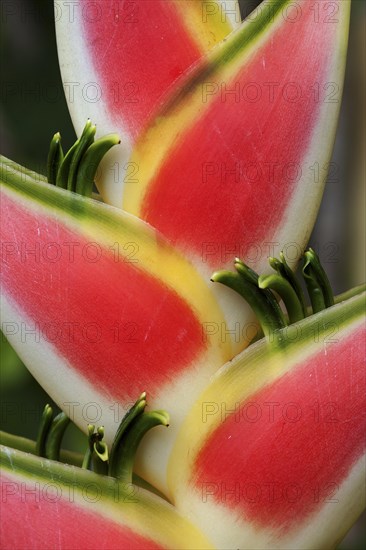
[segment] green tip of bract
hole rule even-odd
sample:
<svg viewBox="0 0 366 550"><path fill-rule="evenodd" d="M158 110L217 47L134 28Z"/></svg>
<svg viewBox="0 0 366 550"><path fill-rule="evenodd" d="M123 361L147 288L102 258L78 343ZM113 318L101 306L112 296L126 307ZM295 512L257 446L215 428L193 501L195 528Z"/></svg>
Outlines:
<svg viewBox="0 0 366 550"><path fill-rule="evenodd" d="M271 275L260 275L258 279L258 287L261 289L265 289L269 287L272 279L274 277Z"/></svg>

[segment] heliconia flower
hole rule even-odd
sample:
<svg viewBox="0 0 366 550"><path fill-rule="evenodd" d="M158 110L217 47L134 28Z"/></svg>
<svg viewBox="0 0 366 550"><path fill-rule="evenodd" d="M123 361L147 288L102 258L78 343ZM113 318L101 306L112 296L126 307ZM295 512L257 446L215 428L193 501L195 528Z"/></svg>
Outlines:
<svg viewBox="0 0 366 550"><path fill-rule="evenodd" d="M336 0L321 7L305 0L268 0L233 32L237 2L193 1L79 1L56 15L60 61L70 108L78 134L91 115L100 133L119 132L122 144L108 153L96 182L106 204L69 192L85 185L76 172L90 150L96 128L89 122L77 146L79 166L71 155L64 157L57 134L52 142L49 169L52 182L4 158L0 159L2 253L2 330L29 369L70 418L83 429L96 417L110 443L124 413L142 390L148 390L151 405L170 411L170 429L147 435L137 460L137 471L172 499L175 509L161 498L120 480L2 447L1 459L5 469L1 487L6 497L4 537L12 547L29 547L30 530L13 529L26 517L32 518L33 546L89 547L144 548L317 548L335 544L361 511L364 444L364 294L356 295L313 316L277 330L237 355L250 342L245 332L248 313L234 294L208 282L213 269L227 267L235 255L252 260L251 265L261 272L273 245L279 248L295 247L297 260L308 239L320 201L334 139L343 83L350 0ZM321 308L309 253L306 275L315 287L313 309ZM274 275L258 278L259 289L275 288ZM48 486L57 480L57 501L48 498ZM89 486L97 487L99 502L88 501ZM96 166L86 184L90 196ZM121 501L132 496L137 500L121 507ZM291 314L301 318L305 305ZM235 331L228 331L228 320L235 322ZM236 260L238 274L244 264ZM276 301L279 317L286 321Z"/></svg>
<svg viewBox="0 0 366 550"><path fill-rule="evenodd" d="M151 405L171 411L172 427L153 439L157 457L147 456L143 473L157 485L165 487L165 467L178 426L212 374L234 354L230 338L221 338L221 331L205 329L224 325L224 317L210 286L187 260L171 247L165 238L144 222L120 210L35 180L16 164L4 160L1 164L1 226L3 261L1 310L3 332L33 374L64 411L83 429L97 411L104 411L100 422L110 429L106 432L112 438L118 426L121 414L144 388L148 389Z"/></svg>
<svg viewBox="0 0 366 550"><path fill-rule="evenodd" d="M155 227L208 278L213 270L228 266L235 255L246 258L257 271L263 271L268 255L283 249L290 260L298 261L309 238L320 202L333 145L342 92L347 44L350 4L348 0L334 2L335 14L313 12L309 2L294 3L287 0L265 2L234 32L206 53L201 49L194 66L185 61L186 68L179 79L161 88L158 104L149 105L130 145L117 148L106 157L98 182L104 200L143 219ZM146 54L145 46L133 53L132 68L116 62L111 70L106 70L105 48L96 46L102 39L104 22L86 23L81 2L76 9L75 22L64 16L57 19L60 64L65 81L79 81L83 74L90 80L94 67L98 67L96 82L102 81L104 90L111 90L117 77L124 82L132 70L140 75L139 64ZM105 94L94 103L73 98L68 104L78 130L91 112L100 131L118 131L123 137L126 133L125 119L146 104L142 99L133 106L119 105L117 115L112 103L106 107ZM234 333L237 325L244 326L250 318L247 309L241 309L225 289L213 288L224 314L226 331ZM136 3L140 17L134 26L114 25L113 41L127 50L131 42L125 42L131 31L140 35L138 22L147 26L151 2ZM188 2L188 14L202 12L203 31L211 25L222 27L222 13L212 3ZM176 3L157 2L154 15L158 20L168 7L176 15ZM147 33L149 60L153 43L168 43L168 36ZM75 51L86 51L79 59L95 59L91 67L85 62L83 70L75 60ZM195 17L184 20L191 33L196 33L198 24ZM235 354L243 349L247 343L228 335L234 342ZM114 12L109 10L102 21L109 21ZM72 32L78 19L81 31ZM173 42L170 51L179 57ZM149 87L144 83L144 93L149 96ZM168 57L169 62L176 63L176 58ZM189 40L182 51L188 51ZM206 9L214 11L208 17ZM156 79L149 77L154 87Z"/></svg>
<svg viewBox="0 0 366 550"><path fill-rule="evenodd" d="M67 100L76 130L79 135L88 117L96 121L100 135L118 131L122 139L122 147L108 156L108 164L104 163L103 176L98 178L98 184L106 202L121 206L123 181L134 180L135 166L126 164L137 138L147 122L151 111L155 110L166 90L201 57L241 22L237 0L218 1L214 0L136 0L132 2L125 0L97 0L91 4L86 0L79 0L72 4L72 9L55 2L56 27L59 59Z"/></svg>
<svg viewBox="0 0 366 550"><path fill-rule="evenodd" d="M349 20L350 0L339 0L322 8L307 1L273 0L261 4L241 26L197 61L176 80L160 99L144 111L143 120L134 133L136 144L129 159L117 149L102 171L100 187L105 200L138 216L158 229L208 276L212 270L228 265L235 255L251 259L252 267L262 272L271 245L280 250L288 247L288 256L299 259L309 237L319 205L329 165L342 93ZM68 79L80 81L80 67L74 61L74 51L88 51L103 87L112 90L115 80L129 81L131 68L114 61L116 53L100 46L95 34L107 23L85 24L81 33L71 33L72 25L64 18L60 18L59 46L61 66ZM103 98L92 105L95 122L102 125L101 130L125 132L125 110L135 120L134 110L146 105L144 101L118 109L119 121L112 100L108 106ZM75 126L80 130L92 107L85 100L69 102ZM142 23L144 11L151 2L137 3ZM131 63L135 62L136 51L131 49ZM113 40L117 40L118 27L114 26ZM90 81L90 74L87 62L84 69ZM109 70L109 59L113 61L113 70ZM155 16L160 17L160 2ZM71 53L64 53L65 44ZM188 51L189 41L182 50ZM147 70L148 79L155 81ZM188 2L192 7L200 3Z"/></svg>
<svg viewBox="0 0 366 550"><path fill-rule="evenodd" d="M202 49L182 66L182 79L170 83L171 88L145 133L132 132L138 142L130 162L137 162L139 171L138 193L126 186L125 206L161 230L163 236L143 221L100 202L84 199L25 176L25 170L3 161L2 237L5 242L2 311L5 333L30 370L60 406L85 430L88 404L95 402L112 437L117 425L120 411L132 401L137 391L148 389L152 405L166 408L172 415L171 429L162 435L147 438L139 472L166 491L165 469L179 424L214 372L249 343L244 336L246 313L235 314L241 305L227 293L220 293L207 282L211 267L220 268L236 253L235 247L275 240L279 245L294 240L301 247L307 239L321 195L321 185L303 179L290 183L277 179L263 183L202 180L202 163L241 161L277 162L283 170L285 163L297 163L303 173L316 160L321 171L330 154L341 95L336 104L328 103L322 94L330 81L342 88L349 9L349 1L337 2L337 21L328 22L311 16L307 3L299 2L299 13L287 0L264 3L261 10L212 50L193 69L188 65L204 53ZM273 101L221 101L221 94L213 93L216 85L238 83L240 91L248 78L263 88L267 80L281 83L281 95ZM130 206L142 197L141 189L149 187L149 196L159 194L159 214L144 201L142 210ZM157 2L157 17L168 8L170 18L179 11L177 3ZM87 38L92 30L83 14L84 3L77 3L75 11L89 30L79 34ZM287 86L290 80L302 88L301 101L295 101ZM240 339L236 330L227 333L227 319L240 320ZM108 48L97 47L98 65L100 71ZM98 102L99 124L108 118L102 102ZM213 246L202 261L199 251L205 243ZM151 2L138 2L141 15ZM313 85L318 86L319 100L315 102ZM188 2L186 8L196 13L195 3ZM206 102L202 102L202 90L209 91ZM79 35L74 31L69 37L70 43ZM112 129L127 133L124 125ZM225 243L225 261L220 257ZM155 40L144 50L155 48ZM119 47L128 48L123 39Z"/></svg>
<svg viewBox="0 0 366 550"><path fill-rule="evenodd" d="M191 410L179 435L169 466L169 482L175 505L204 531L218 548L331 548L342 538L364 508L365 445L366 415L365 291L323 311L273 334L272 342L265 339L253 344L233 361L222 367Z"/></svg>

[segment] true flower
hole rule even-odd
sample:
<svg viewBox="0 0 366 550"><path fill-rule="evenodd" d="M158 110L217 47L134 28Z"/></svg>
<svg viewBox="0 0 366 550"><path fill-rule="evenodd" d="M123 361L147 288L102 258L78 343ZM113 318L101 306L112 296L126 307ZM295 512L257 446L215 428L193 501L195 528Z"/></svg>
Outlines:
<svg viewBox="0 0 366 550"><path fill-rule="evenodd" d="M113 3L95 2L103 17L93 21L83 16L87 3L77 2L74 21L58 18L60 64L68 79L94 79L107 91L91 115L103 133L117 130L123 142L106 158L97 181L102 197L113 206L41 182L14 163L3 160L2 233L6 246L2 308L8 338L34 375L75 422L85 429L84 409L90 403L98 404L110 443L124 412L142 390L147 389L152 407L170 411L171 426L146 436L136 463L137 471L161 490L216 545L237 547L333 544L344 531L343 525L331 530L328 537L307 532L315 518L328 528L346 504L336 510L318 503L283 506L271 500L264 506L244 503L245 483L280 483L282 490L295 482L285 473L298 471L301 488L311 479L311 490L325 491L328 483L335 483L355 506L345 523L347 528L362 505L362 496L349 497L363 472L358 464L363 451L357 425L348 447L343 445L347 435L336 430L330 444L336 456L337 472L328 465L309 472L312 457L301 458L316 432L316 454L332 461L328 448L322 444L323 428L300 436L295 429L281 441L281 420L260 424L257 432L248 433L244 423L234 423L228 436L214 405L243 410L251 395L267 404L267 392L274 392L282 407L295 396L311 373L317 381L314 387L344 407L352 395L357 416L362 413L362 397L353 394L352 380L363 380L359 326L361 316L358 298L329 312L329 322L339 323L341 339L332 361L345 391L318 372L327 361L325 316L303 321L293 351L288 352L289 342L270 352L265 339L237 356L251 339L232 330L238 322L244 328L251 319L243 302L227 289L208 282L212 271L230 266L234 257L266 242L277 242L284 250L290 241L303 250L314 222L324 182L313 182L312 164L329 162L340 103L326 102L327 83L334 82L342 89L350 2L337 1L337 21L316 20L309 2L265 1L260 10L220 42L229 29L218 4L211 2L154 2L135 2L139 15L126 13L129 3L118 3L126 10L116 14ZM110 94L117 81L119 91L126 81L136 84L141 101L129 103ZM91 114L83 103L73 106L76 128ZM22 337L21 325L39 328L39 339L32 342ZM298 436L299 445L284 463L282 453L275 446L288 449ZM36 251L24 266L21 244L25 242ZM310 346L309 333L320 324L321 339ZM355 379L345 372L342 359L354 362ZM268 260L262 253L252 267L262 272ZM233 443L251 438L256 452ZM266 477L268 453L272 456L273 474ZM214 502L203 501L205 486ZM212 375L229 360L234 360L212 379ZM203 421L202 412L210 410L210 422ZM260 373L251 368L260 361L264 363ZM315 84L323 100L314 101ZM225 475L218 466L222 453ZM83 53L75 60L74 48ZM65 483L67 468L59 479ZM39 461L33 468L40 475ZM226 517L221 527L218 518Z"/></svg>

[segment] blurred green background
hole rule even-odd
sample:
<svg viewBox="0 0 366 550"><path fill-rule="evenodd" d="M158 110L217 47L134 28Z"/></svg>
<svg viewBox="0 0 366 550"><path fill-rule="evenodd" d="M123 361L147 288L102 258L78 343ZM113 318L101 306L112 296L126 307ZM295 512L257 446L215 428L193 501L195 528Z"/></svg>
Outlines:
<svg viewBox="0 0 366 550"><path fill-rule="evenodd" d="M3 0L1 4L1 71L3 76L1 102L1 153L25 166L44 173L50 137L57 131L61 132L65 146L70 146L76 138L64 96L58 64L54 26L52 0ZM343 103L333 160L339 166L341 177L327 186L318 220L310 241L319 252L334 289L338 293L365 280L365 170L364 153L366 149L365 130L365 37L366 3L362 0L354 0L352 15L347 70ZM0 429L35 439L40 415L45 404L52 401L27 371L9 345L2 338L1 343L0 396L1 400ZM338 549L355 550L362 547L366 536L364 515L342 543ZM68 429L64 446L77 450L85 450L85 439L74 426ZM242 0L241 5L243 14L248 14L255 4L254 0ZM335 261L329 261L329 244L336 247Z"/></svg>

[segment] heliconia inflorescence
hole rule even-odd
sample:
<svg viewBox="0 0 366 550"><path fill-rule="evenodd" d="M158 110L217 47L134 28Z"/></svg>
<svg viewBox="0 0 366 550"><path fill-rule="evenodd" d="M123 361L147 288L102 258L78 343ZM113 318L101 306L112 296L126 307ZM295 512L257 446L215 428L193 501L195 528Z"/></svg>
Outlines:
<svg viewBox="0 0 366 550"><path fill-rule="evenodd" d="M178 78L161 92L161 98L145 111L143 123L137 128L131 146L124 147L125 124L123 117L126 110L130 113L134 110L124 105L117 107L122 120L117 121L113 101L107 107L104 100L116 79L111 71L105 69L105 58L96 47L103 35L100 25L89 25L89 32L78 33L76 48L95 60L93 67L100 63L104 71L95 81L103 83L104 95L93 106L92 115L102 132L119 131L123 144L104 160L97 182L104 200L143 219L155 227L208 278L213 270L227 267L235 256L250 258L251 266L262 273L269 253L284 251L293 265L301 257L310 235L323 192L334 140L342 93L347 46L350 5L349 0L337 0L334 4L335 14L331 17L326 10L317 18L309 1L276 0L265 2L221 42L206 48ZM65 81L80 80L79 65L70 62L70 24L62 18L57 22L60 65ZM215 288L214 292L224 312L227 331L233 331L236 323L244 326L248 321L248 311L232 299L225 289ZM90 102L68 102L75 125L79 131L90 113ZM121 79L126 79L135 58L141 52L134 52L134 57L113 65ZM200 15L204 29L216 22L215 17ZM119 24L122 44L132 27ZM141 17L150 2L136 3ZM166 44L168 39L156 32L154 42ZM198 2L188 2L190 9L205 10ZM192 19L186 26L194 33L193 27L197 22ZM170 48L181 62L181 50ZM146 104L142 99L135 102L136 109ZM234 353L244 349L240 342ZM149 59L152 38L149 33ZM161 16L159 4L155 17Z"/></svg>
<svg viewBox="0 0 366 550"><path fill-rule="evenodd" d="M307 309L303 291L291 269L304 253L320 202L333 146L342 93L351 1L339 0L319 6L307 0L266 0L241 23L237 1L196 0L76 1L70 9L55 2L56 27L60 66L70 111L79 139L65 152L58 132L51 138L46 177L0 157L2 261L1 326L12 347L64 412L53 419L51 407L45 407L36 444L24 443L12 450L12 437L5 434L0 454L4 472L1 488L6 497L3 533L9 548L55 546L113 548L317 548L335 545L363 508L365 496L362 490L365 418L364 293L361 288L335 301L315 251L307 250L302 271L312 306ZM59 448L69 418L88 434L88 447L82 462ZM147 426L168 425L168 415L161 408L170 412L170 427L147 434L137 453L135 468L156 495L132 483L132 461ZM57 481L57 502L42 493L41 504L22 498L36 486L42 489ZM85 423L85 408L92 402L98 409L99 425ZM89 486L97 487L98 500L93 502L85 496ZM156 411L145 415L146 394ZM24 517L32 517L32 534L28 523L20 529ZM65 458L76 466L60 464Z"/></svg>
<svg viewBox="0 0 366 550"><path fill-rule="evenodd" d="M113 10L97 24L87 23L81 16L83 1L78 4L79 15L71 25L64 16L57 23L60 64L65 81L80 79L80 68L74 60L73 44L69 36L74 24L83 29L74 39L77 49L84 52L82 76L85 72L89 83L91 74L84 59L91 59L97 82L103 82L103 96L91 106L86 100L68 101L76 128L81 131L87 117L92 115L102 133L116 131L123 137L126 133L124 116L132 116L134 123L134 140L127 156L124 147L116 149L101 172L100 189L105 200L144 219L161 231L208 275L212 269L227 266L235 255L253 257L253 267L261 272L266 262L264 243L276 243L279 250L294 242L300 251L306 246L318 209L330 161L341 100L347 47L350 0L336 0L330 14L326 9L319 18L309 1L272 0L264 3L221 43L204 48L172 84L161 87L159 101L146 88L146 95L130 105L105 101L116 80L128 81L132 70L136 83L140 77L149 82L145 86L156 86L159 74L139 70L142 57L148 50L149 70L162 60L157 49L153 56L150 48L168 47L169 41L159 26L152 37L144 17L150 17L151 2L135 2L139 17L133 26L114 21L115 32L111 38L109 19L113 17ZM206 32L210 25L222 25L222 17L207 15L206 10L215 3L189 2L155 2L154 17L161 19L165 9L177 13L177 6L184 6L186 33L195 34L197 27ZM187 38L182 49L176 48L172 44L161 68L170 62L186 64L183 58L189 50ZM105 41L118 59L110 71L103 46ZM137 127L134 109L145 109L142 123ZM135 40L147 39L135 50L128 42L131 32ZM191 11L200 12L200 26L195 18L190 19ZM128 48L129 56L122 56L119 47ZM211 30L209 34L220 37Z"/></svg>

